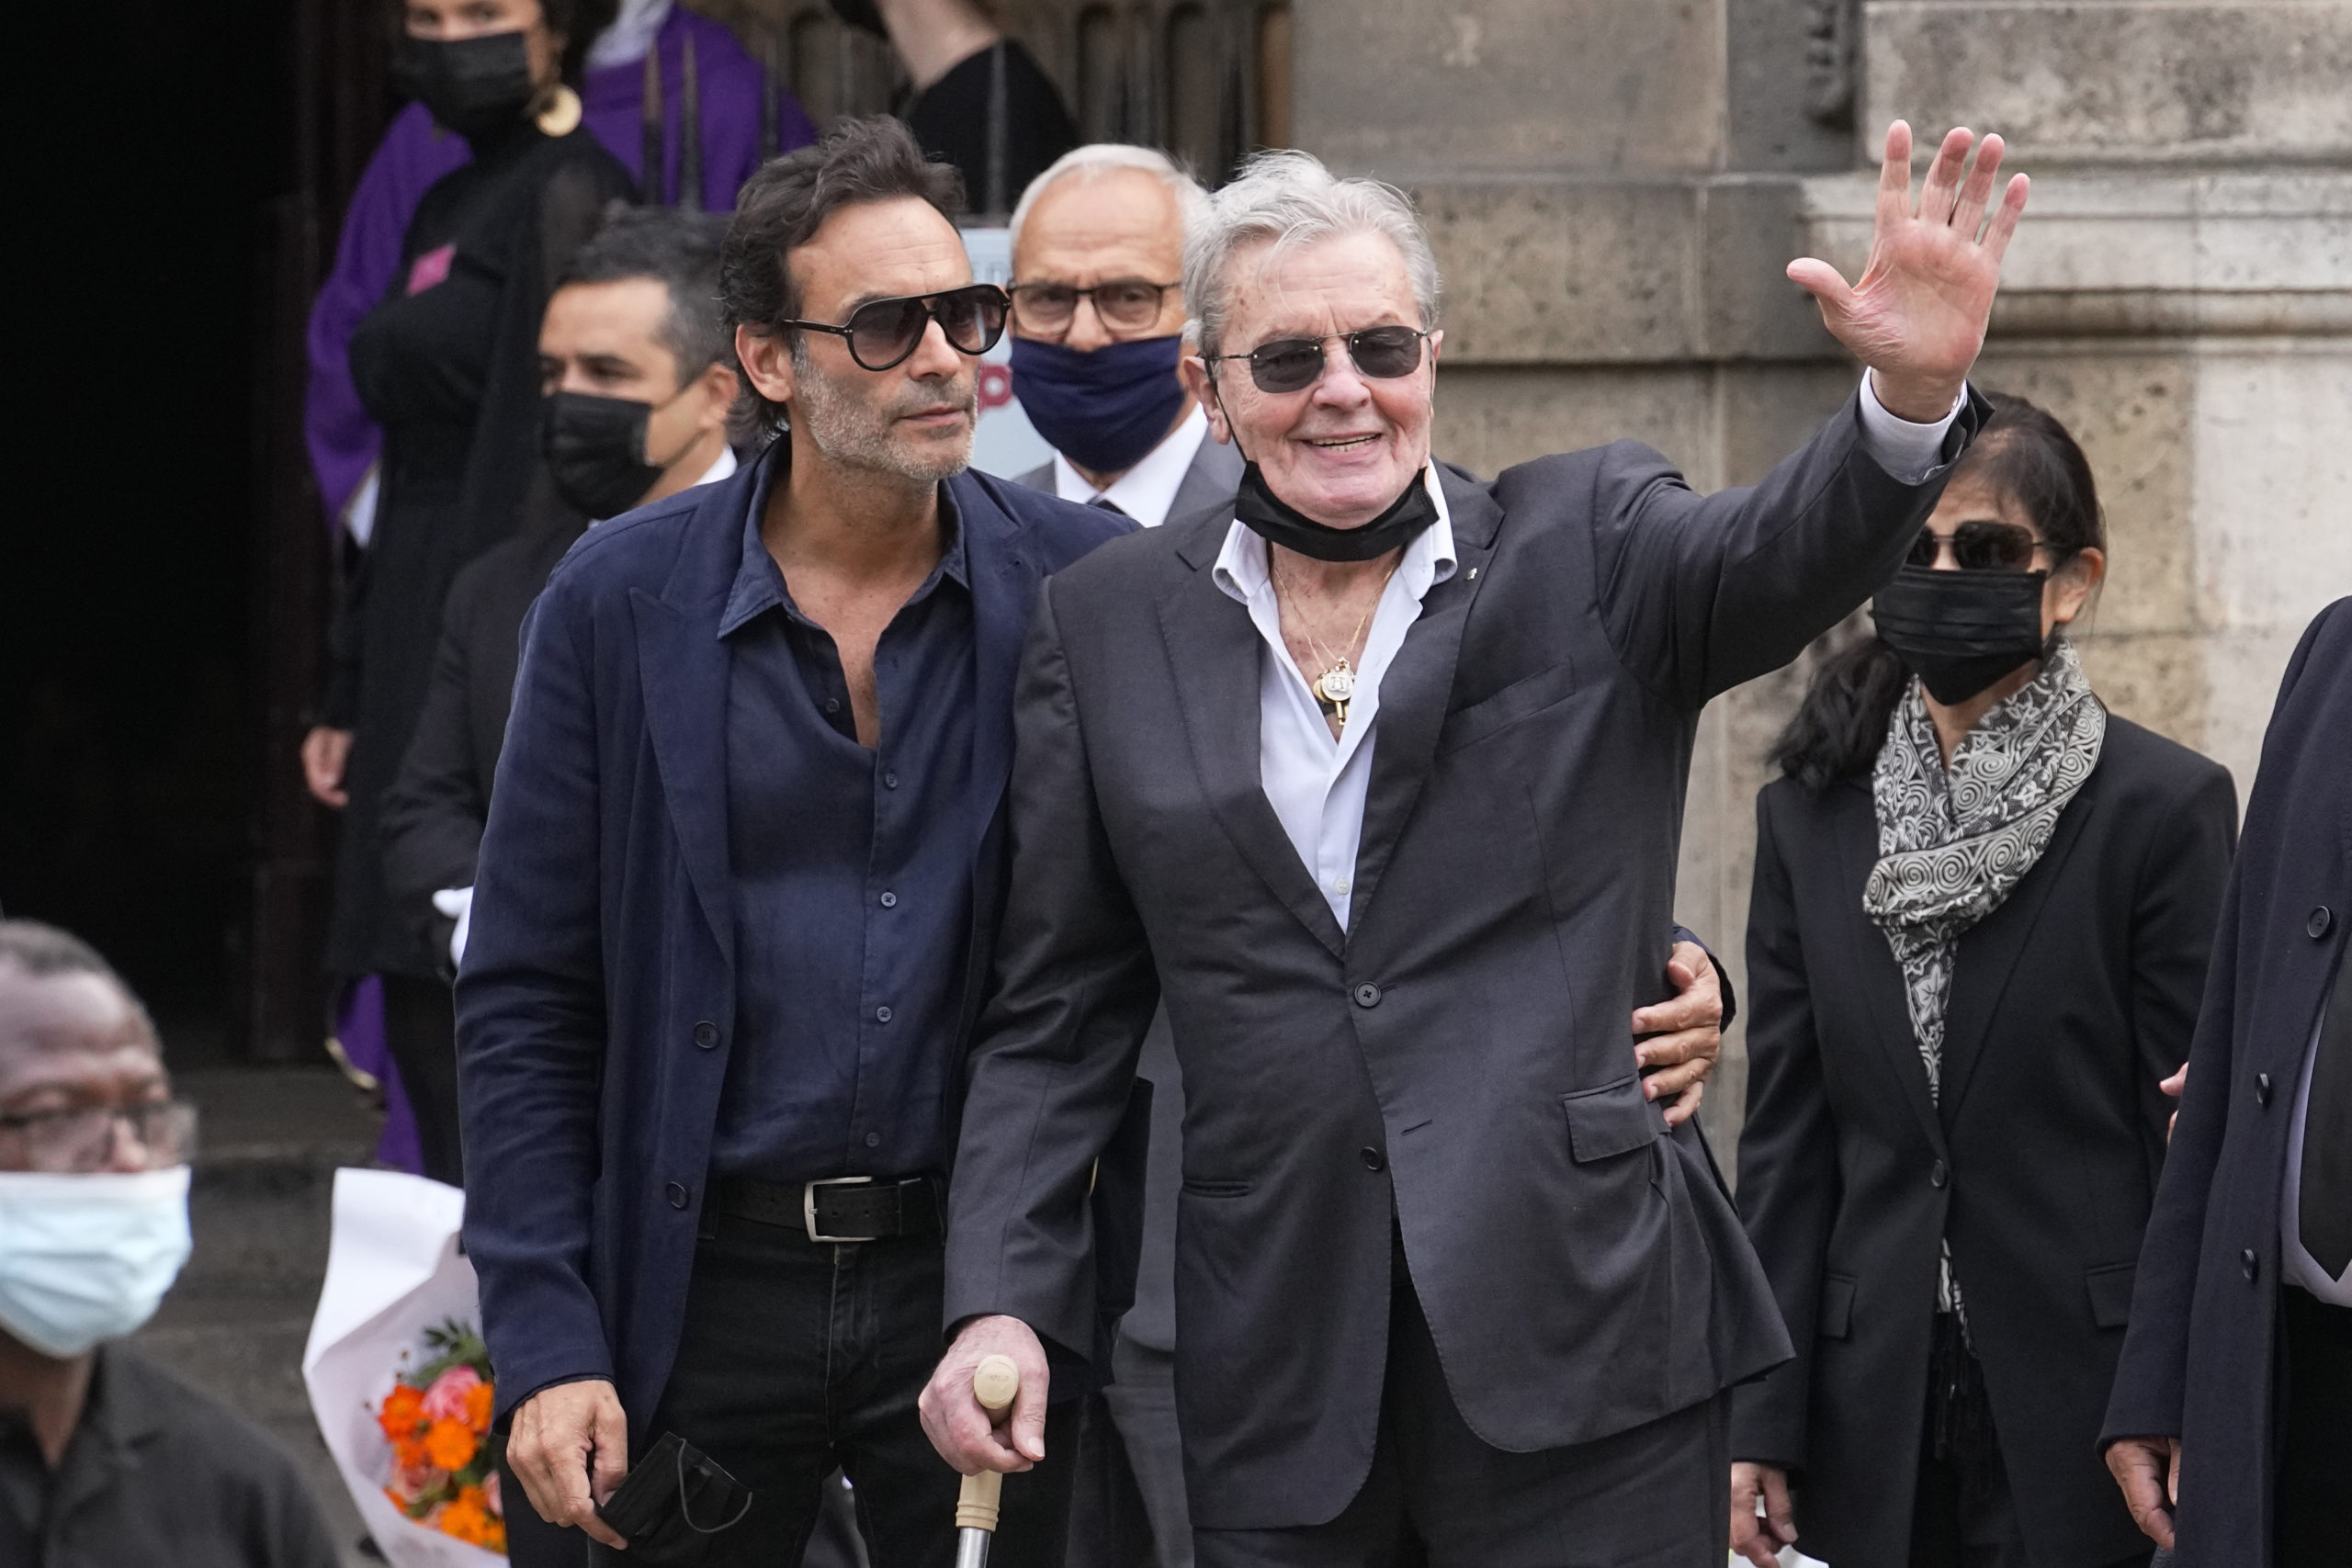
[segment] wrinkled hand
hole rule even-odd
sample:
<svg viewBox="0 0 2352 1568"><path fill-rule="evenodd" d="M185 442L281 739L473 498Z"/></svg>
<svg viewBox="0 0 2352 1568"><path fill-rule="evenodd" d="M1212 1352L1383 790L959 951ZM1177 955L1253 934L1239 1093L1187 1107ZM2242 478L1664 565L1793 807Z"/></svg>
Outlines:
<svg viewBox="0 0 2352 1568"><path fill-rule="evenodd" d="M958 1333L918 1400L922 1425L937 1452L956 1471L968 1476L985 1470L1004 1472L1026 1471L1046 1457L1044 1438L1050 1372L1041 1342L1027 1324L1009 1315L972 1318ZM991 1353L1008 1355L1020 1372L1017 1398L1001 1424L994 1425L973 1393L973 1375L980 1361Z"/></svg>
<svg viewBox="0 0 2352 1568"><path fill-rule="evenodd" d="M2171 1506L2177 1502L2181 1442L2176 1438L2134 1438L2117 1440L2105 1450L2105 1461L2121 1490L2133 1521L2156 1546L2169 1551L2176 1544Z"/></svg>
<svg viewBox="0 0 2352 1568"><path fill-rule="evenodd" d="M348 796L342 785L353 740L353 731L321 726L309 730L302 741L300 753L306 786L316 800L333 809L343 809L348 803Z"/></svg>
<svg viewBox="0 0 2352 1568"><path fill-rule="evenodd" d="M1704 1081L1713 1070L1720 1048L1723 1009L1719 977L1704 949L1688 942L1676 943L1666 974L1679 993L1668 1001L1636 1010L1632 1018L1637 1067L1659 1067L1642 1080L1645 1098L1677 1097L1665 1110L1666 1123L1676 1126L1695 1113L1704 1095Z"/></svg>
<svg viewBox="0 0 2352 1568"><path fill-rule="evenodd" d="M507 1462L524 1487L529 1502L544 1520L563 1527L577 1527L593 1539L619 1551L627 1541L598 1517L594 1509L616 1492L628 1469L627 1422L613 1384L601 1379L554 1385L531 1396L514 1413L506 1453Z"/></svg>
<svg viewBox="0 0 2352 1568"><path fill-rule="evenodd" d="M2188 1063L2185 1059L2179 1068L2171 1076L2160 1081L2159 1088L2166 1095L2177 1100L2184 1095L2188 1073ZM2177 1126L2178 1111L2177 1108L2168 1119L2166 1138L2168 1143Z"/></svg>
<svg viewBox="0 0 2352 1568"><path fill-rule="evenodd" d="M1758 1568L1778 1568L1778 1552L1797 1540L1785 1472L1772 1466L1741 1461L1732 1464L1730 1475L1730 1551L1745 1558ZM1766 1511L1760 1519L1757 1514L1757 1504L1760 1496Z"/></svg>
<svg viewBox="0 0 2352 1568"><path fill-rule="evenodd" d="M2012 177L1988 225L1984 220L2004 151L1998 135L1984 136L1972 169L1962 177L1975 137L1966 128L1950 130L1928 172L1915 209L1910 192L1911 130L1896 119L1887 132L1870 258L1859 282L1849 288L1834 266L1813 257L1790 263L1788 276L1815 297L1827 329L1871 370L1878 397L1889 411L1913 423L1932 423L1948 413L1982 347L2004 255L2026 204L2030 181L2022 175Z"/></svg>

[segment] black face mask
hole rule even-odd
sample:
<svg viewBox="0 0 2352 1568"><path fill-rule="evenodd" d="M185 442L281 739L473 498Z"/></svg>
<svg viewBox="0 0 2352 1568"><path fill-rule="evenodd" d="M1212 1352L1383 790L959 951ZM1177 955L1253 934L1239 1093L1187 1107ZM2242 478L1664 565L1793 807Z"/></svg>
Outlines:
<svg viewBox="0 0 2352 1568"><path fill-rule="evenodd" d="M1421 473L1417 472L1396 502L1364 526L1338 529L1310 519L1273 494L1255 462L1247 462L1234 503L1238 520L1268 541L1315 559L1336 562L1370 560L1407 545L1437 520L1438 513Z"/></svg>
<svg viewBox="0 0 2352 1568"><path fill-rule="evenodd" d="M655 406L645 401L560 391L542 399L542 451L554 486L564 502L590 519L604 520L635 508L668 467L645 460L649 422Z"/></svg>
<svg viewBox="0 0 2352 1568"><path fill-rule="evenodd" d="M424 104L436 124L469 140L495 133L518 122L537 95L523 32L517 30L452 40L424 39L403 35L398 41L391 64L391 78L396 90Z"/></svg>
<svg viewBox="0 0 2352 1568"><path fill-rule="evenodd" d="M1922 681L1931 697L1947 705L1967 701L2045 650L2041 614L2046 571L1947 570L1907 565L1873 599L1871 611L1879 636Z"/></svg>

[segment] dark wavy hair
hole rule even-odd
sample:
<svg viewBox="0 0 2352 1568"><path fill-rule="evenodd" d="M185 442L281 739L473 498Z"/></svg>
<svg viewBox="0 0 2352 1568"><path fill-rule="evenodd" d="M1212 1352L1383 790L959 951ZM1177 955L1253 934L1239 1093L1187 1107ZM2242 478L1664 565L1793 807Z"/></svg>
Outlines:
<svg viewBox="0 0 2352 1568"><path fill-rule="evenodd" d="M2106 548L2105 521L2089 463L2074 437L2053 415L2020 396L1987 393L1993 414L1953 468L1951 481L1973 480L2016 502L2064 562L2085 548ZM1871 631L1830 652L1817 669L1798 710L1775 742L1769 758L1785 774L1816 792L1839 780L1866 776L1874 764L1910 674L1892 649Z"/></svg>
<svg viewBox="0 0 2352 1568"><path fill-rule="evenodd" d="M833 213L849 206L904 198L925 200L952 222L963 209L962 178L952 165L929 161L902 121L888 115L845 119L811 144L767 163L741 188L721 257L718 297L729 325L770 328L803 314L800 289L788 264L790 252L809 243ZM746 378L744 396L754 424L774 432L785 423L786 406L767 400Z"/></svg>

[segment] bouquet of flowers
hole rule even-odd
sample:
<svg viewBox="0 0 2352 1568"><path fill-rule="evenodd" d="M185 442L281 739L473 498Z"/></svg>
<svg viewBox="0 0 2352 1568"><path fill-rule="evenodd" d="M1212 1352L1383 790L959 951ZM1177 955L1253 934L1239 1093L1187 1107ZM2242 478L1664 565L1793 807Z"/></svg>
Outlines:
<svg viewBox="0 0 2352 1568"><path fill-rule="evenodd" d="M505 1552L505 1536L494 1438L490 1434L494 1395L488 1350L477 1330L453 1319L424 1331L425 1359L414 1368L400 1370L375 1416L391 1451L391 1468L383 1495L411 1522L493 1552Z"/></svg>

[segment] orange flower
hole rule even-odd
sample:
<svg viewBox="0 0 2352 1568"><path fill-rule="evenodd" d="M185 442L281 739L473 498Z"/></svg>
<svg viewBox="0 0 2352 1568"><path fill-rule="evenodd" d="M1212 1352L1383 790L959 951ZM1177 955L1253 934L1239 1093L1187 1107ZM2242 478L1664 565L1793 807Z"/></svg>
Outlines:
<svg viewBox="0 0 2352 1568"><path fill-rule="evenodd" d="M424 1401L423 1392L404 1384L396 1384L384 1400L378 1419L388 1438L396 1441L411 1433L420 1420Z"/></svg>
<svg viewBox="0 0 2352 1568"><path fill-rule="evenodd" d="M494 1389L492 1384L485 1382L476 1385L467 1392L466 1419L470 1429L478 1435L487 1433L491 1426L494 1404Z"/></svg>
<svg viewBox="0 0 2352 1568"><path fill-rule="evenodd" d="M495 1550L503 1550L503 1526L490 1514L481 1488L469 1486L460 1489L458 1495L440 1511L436 1522L443 1533L479 1546L492 1547L496 1537Z"/></svg>
<svg viewBox="0 0 2352 1568"><path fill-rule="evenodd" d="M403 1436L393 1440L392 1449L395 1467L403 1471L414 1471L422 1468L427 1463L425 1440L421 1437Z"/></svg>
<svg viewBox="0 0 2352 1568"><path fill-rule="evenodd" d="M431 1463L447 1472L458 1472L472 1461L480 1443L475 1432L460 1420L442 1419L434 1421L424 1440L424 1454Z"/></svg>

